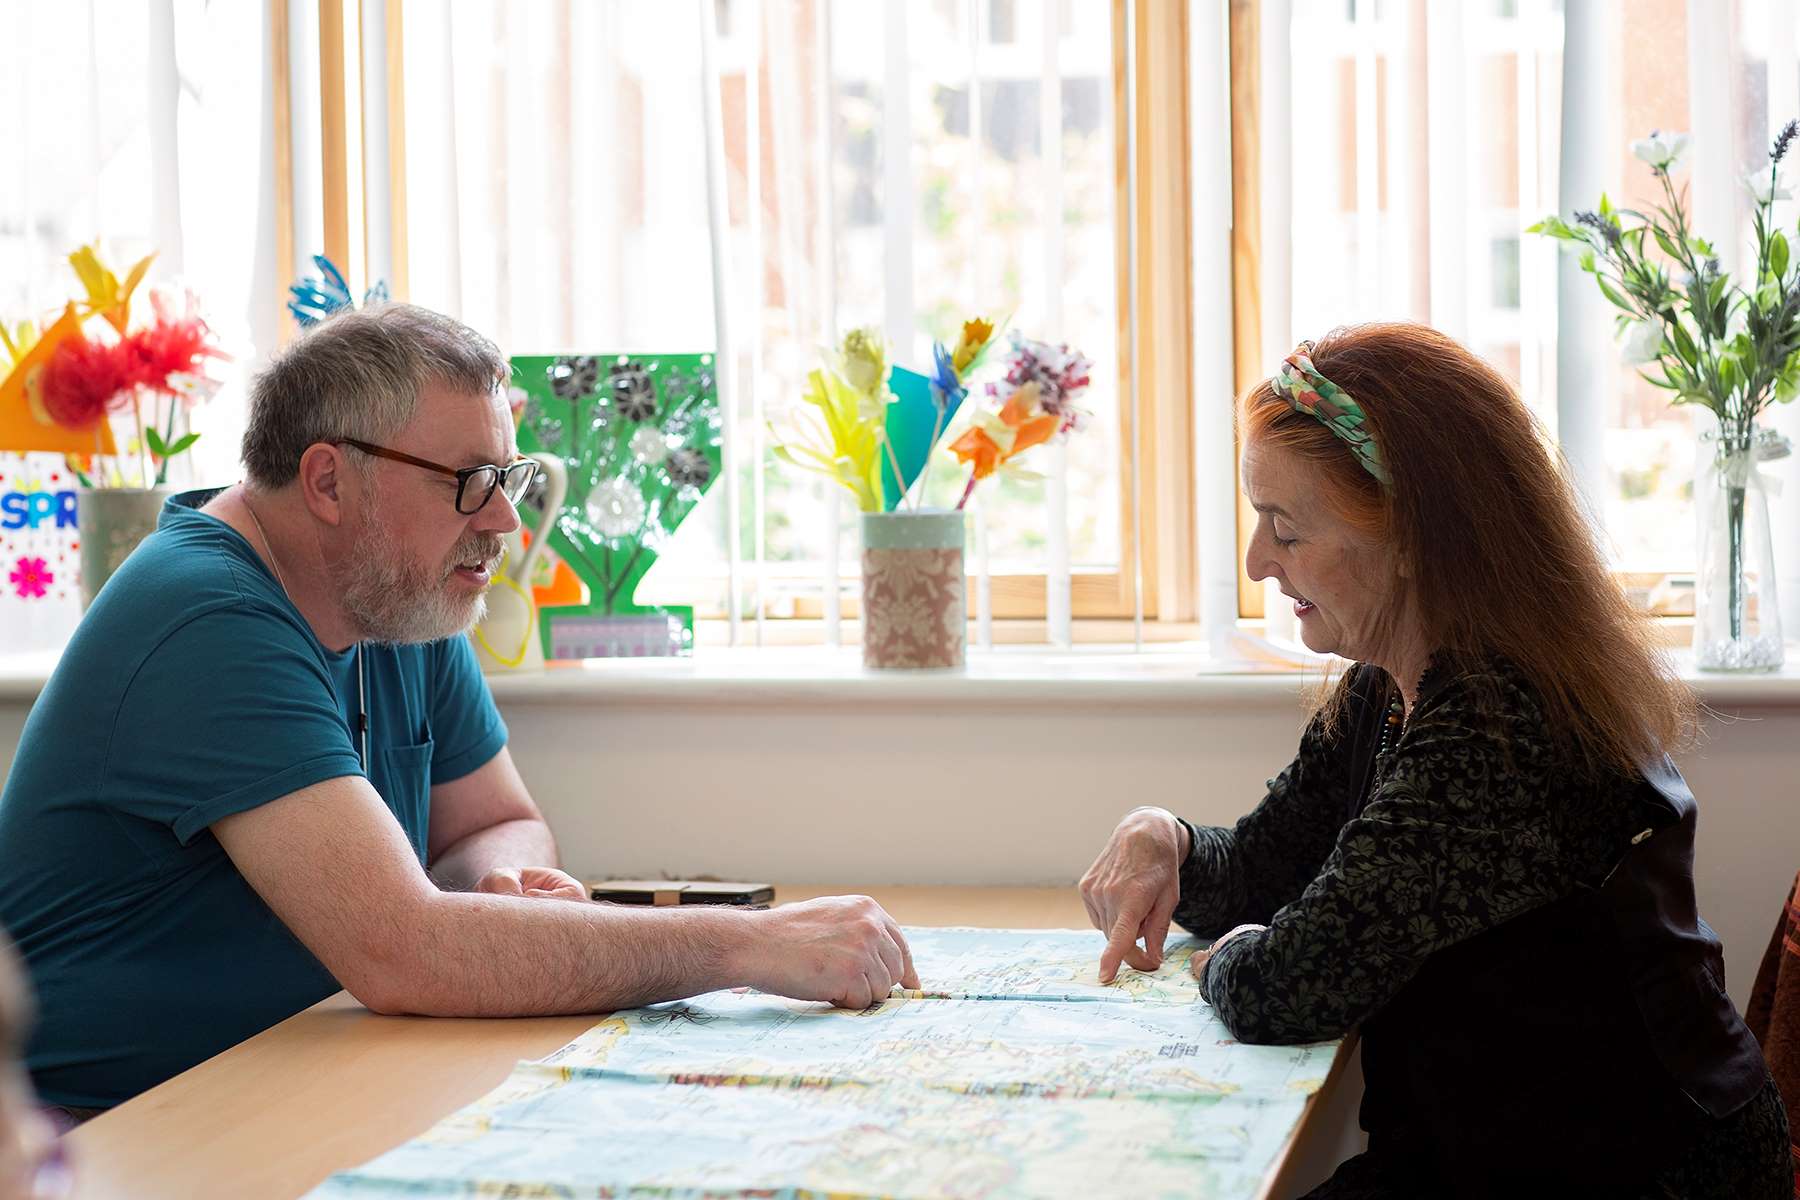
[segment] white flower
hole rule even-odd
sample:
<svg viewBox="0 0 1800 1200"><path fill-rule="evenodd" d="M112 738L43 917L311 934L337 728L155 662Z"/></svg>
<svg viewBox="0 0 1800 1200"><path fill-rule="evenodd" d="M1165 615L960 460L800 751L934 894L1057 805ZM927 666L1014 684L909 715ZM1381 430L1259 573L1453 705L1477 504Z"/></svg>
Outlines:
<svg viewBox="0 0 1800 1200"><path fill-rule="evenodd" d="M638 428L633 434L629 442L629 450L635 459L651 466L660 466L669 455L668 439L659 429L646 425Z"/></svg>
<svg viewBox="0 0 1800 1200"><path fill-rule="evenodd" d="M591 524L604 536L610 538L624 537L636 532L644 520L646 504L639 490L625 479L615 478L602 483L589 494L586 504L586 513Z"/></svg>
<svg viewBox="0 0 1800 1200"><path fill-rule="evenodd" d="M1766 166L1747 173L1741 181L1756 205L1769 205L1776 201L1791 199L1793 194L1785 179L1772 167Z"/></svg>
<svg viewBox="0 0 1800 1200"><path fill-rule="evenodd" d="M1646 321L1632 322L1625 339L1622 354L1623 362L1628 365L1638 365L1656 362L1663 343L1663 337L1660 324Z"/></svg>
<svg viewBox="0 0 1800 1200"><path fill-rule="evenodd" d="M1664 133L1653 130L1647 138L1635 140L1631 143L1632 153L1653 167L1672 171L1677 167L1691 140L1691 135L1684 133Z"/></svg>

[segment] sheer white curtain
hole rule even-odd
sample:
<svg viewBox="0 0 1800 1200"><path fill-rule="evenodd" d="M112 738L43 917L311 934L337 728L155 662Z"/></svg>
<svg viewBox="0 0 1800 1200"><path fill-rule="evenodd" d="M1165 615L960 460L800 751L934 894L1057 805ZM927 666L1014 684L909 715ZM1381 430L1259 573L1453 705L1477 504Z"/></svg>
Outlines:
<svg viewBox="0 0 1800 1200"><path fill-rule="evenodd" d="M1118 564L1120 540L1110 7L1104 4L835 2L831 0L706 0L717 34L729 322L736 354L733 464L647 576L640 596L723 611L728 564L740 561L738 610L748 615L830 615L819 581L836 547L853 548L850 506L832 504L826 486L768 456L766 426L797 400L821 349L854 324L884 327L903 366L928 367L931 338L952 340L964 316L1007 316L1032 336L1075 342L1100 365L1089 401L1099 419L1070 449L1070 545L1076 566ZM711 351L715 347L700 8L696 3L424 0L405 6L406 158L410 295L493 334L511 354L575 351ZM995 490L996 570L1044 571L1048 560L1043 483ZM725 512L742 514L729 540ZM842 554L848 585L854 556Z"/></svg>
<svg viewBox="0 0 1800 1200"><path fill-rule="evenodd" d="M9 115L5 168L0 170L0 322L43 321L76 296L80 285L65 260L76 247L97 240L108 263L120 269L152 250L159 252L147 283L192 288L235 360L213 372L228 379L228 388L191 418L201 437L188 464L172 473L177 482L228 482L236 477L245 374L278 338L279 288L273 257L273 178L263 5L183 0L12 4L0 8L0 109ZM0 649L54 648L63 642L80 612L73 591L52 583L41 597L12 580L19 558L42 558L54 568L68 555L67 530L0 528ZM66 487L68 472L58 456L0 454L0 495Z"/></svg>
<svg viewBox="0 0 1800 1200"><path fill-rule="evenodd" d="M1522 232L1543 214L1595 207L1602 191L1624 206L1653 200L1653 180L1628 144L1655 129L1692 131L1696 140L1688 175L1699 229L1721 246L1739 246L1748 235L1747 204L1736 177L1766 153L1772 131L1796 112L1794 10L1785 0L1485 0L1447 5L1415 0L1271 0L1267 15L1291 8L1287 53L1265 58L1265 113L1292 113L1269 137L1283 144L1265 157L1265 187L1291 189L1292 262L1271 288L1263 325L1284 339L1313 336L1340 323L1385 317L1427 320L1471 345L1507 373L1565 447L1621 567L1649 594L1653 579L1694 568L1694 523L1689 496L1694 464L1694 412L1675 408L1619 361L1608 307L1547 241ZM1782 500L1783 563L1800 575L1800 501Z"/></svg>

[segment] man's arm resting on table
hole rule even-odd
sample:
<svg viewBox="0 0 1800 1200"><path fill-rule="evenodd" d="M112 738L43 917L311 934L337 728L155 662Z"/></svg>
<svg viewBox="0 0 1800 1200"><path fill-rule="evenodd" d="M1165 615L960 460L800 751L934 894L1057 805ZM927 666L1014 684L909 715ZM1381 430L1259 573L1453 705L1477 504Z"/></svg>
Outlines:
<svg viewBox="0 0 1800 1200"><path fill-rule="evenodd" d="M585 898L585 889L561 871L554 837L529 794L505 747L485 764L464 777L431 787L428 854L431 875L447 890L483 890L518 895L555 895L573 899Z"/></svg>
<svg viewBox="0 0 1800 1200"><path fill-rule="evenodd" d="M439 890L421 868L406 836L365 778L349 776L328 780L215 823L211 828L240 872L276 914L358 1000L376 1012L456 1016L516 1016L605 1011L741 985L859 1008L887 995L892 982L919 987L902 935L887 914L867 898L833 898L761 913L711 906L661 911Z"/></svg>

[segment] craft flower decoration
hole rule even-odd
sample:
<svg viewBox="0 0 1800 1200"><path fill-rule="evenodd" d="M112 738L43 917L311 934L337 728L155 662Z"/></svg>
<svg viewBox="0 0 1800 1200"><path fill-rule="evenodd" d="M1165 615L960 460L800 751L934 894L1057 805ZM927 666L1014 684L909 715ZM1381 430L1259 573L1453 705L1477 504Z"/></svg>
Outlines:
<svg viewBox="0 0 1800 1200"><path fill-rule="evenodd" d="M959 380L973 370L993 341L995 326L984 318L975 318L965 322L955 350L951 354L951 365Z"/></svg>
<svg viewBox="0 0 1800 1200"><path fill-rule="evenodd" d="M93 436L95 454L69 455L71 466L88 486L151 486L166 481L168 461L197 442L198 433L175 434L179 414L214 395L220 384L205 373L209 360L225 360L191 293L179 298L165 291L151 292L151 320L133 327L131 301L155 255L148 255L132 266L122 283L90 244L72 253L68 259L87 297L68 304L62 317L42 334L28 321L0 331L11 365L10 375L22 372L24 403L39 423ZM137 434L126 456L112 456L110 431L102 426L108 417L130 414Z"/></svg>
<svg viewBox="0 0 1800 1200"><path fill-rule="evenodd" d="M967 379L980 367L995 339L995 324L979 317L965 321L953 349L937 341L933 346L933 369L928 388L932 409L929 433L922 446L917 445L917 426L924 423L911 394L900 394L896 412L889 416L890 441L901 445L910 475L902 478L896 468L896 492L913 492L915 510L921 505L928 485L932 453L968 393ZM913 489L915 475L919 484Z"/></svg>
<svg viewBox="0 0 1800 1200"><path fill-rule="evenodd" d="M872 416L878 411L889 370L887 346L880 333L872 328L852 329L846 336L836 356L836 368L840 376L864 399L864 411Z"/></svg>
<svg viewBox="0 0 1800 1200"><path fill-rule="evenodd" d="M877 330L865 328L851 330L824 366L809 373L801 405L789 415L789 431L775 430L774 454L791 465L826 476L852 492L862 512L883 512L880 472L885 440L885 419L890 398L887 387L888 361L886 346Z"/></svg>
<svg viewBox="0 0 1800 1200"><path fill-rule="evenodd" d="M972 470L957 507L964 508L979 481L1005 469L1024 451L1081 428L1088 416L1075 403L1090 385L1092 364L1086 356L1068 346L1033 341L1014 334L1004 379L988 385L988 398L1001 402L998 410L978 413L970 427L948 447L958 460Z"/></svg>
<svg viewBox="0 0 1800 1200"><path fill-rule="evenodd" d="M302 328L313 326L337 313L358 308L343 273L324 255L315 254L312 260L321 273L318 278L303 278L290 286L289 310ZM385 303L390 297L385 281L378 281L364 293L362 308Z"/></svg>
<svg viewBox="0 0 1800 1200"><path fill-rule="evenodd" d="M101 316L122 338L128 329L131 298L155 257L154 253L146 256L133 265L122 285L111 270L100 260L96 246L88 244L71 253L68 260L87 293L84 316Z"/></svg>
<svg viewBox="0 0 1800 1200"><path fill-rule="evenodd" d="M891 511L901 506L910 493L914 510L921 506L927 487L931 454L967 395L969 375L979 368L994 339L995 325L981 317L965 321L954 346L934 343L932 370L926 375L890 364L889 350L876 329L852 329L826 358L826 367L809 374L802 405L790 416L787 434L772 427L776 453L783 461L832 479L852 493L863 512Z"/></svg>

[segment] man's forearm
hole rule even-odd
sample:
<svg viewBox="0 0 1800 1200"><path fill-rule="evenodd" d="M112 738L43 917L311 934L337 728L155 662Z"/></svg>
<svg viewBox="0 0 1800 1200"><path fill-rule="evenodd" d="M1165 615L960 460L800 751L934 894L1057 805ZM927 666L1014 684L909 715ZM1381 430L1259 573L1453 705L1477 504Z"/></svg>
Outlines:
<svg viewBox="0 0 1800 1200"><path fill-rule="evenodd" d="M476 831L448 847L430 864L430 874L439 886L449 891L469 891L489 870L499 867L560 867L554 837L546 823L539 819L519 819L498 823Z"/></svg>
<svg viewBox="0 0 1800 1200"><path fill-rule="evenodd" d="M464 1017L545 1015L609 1011L752 982L758 918L768 915L713 906L656 911L575 901L537 900L444 891L399 924L383 972L352 992L368 1006L382 1012Z"/></svg>

